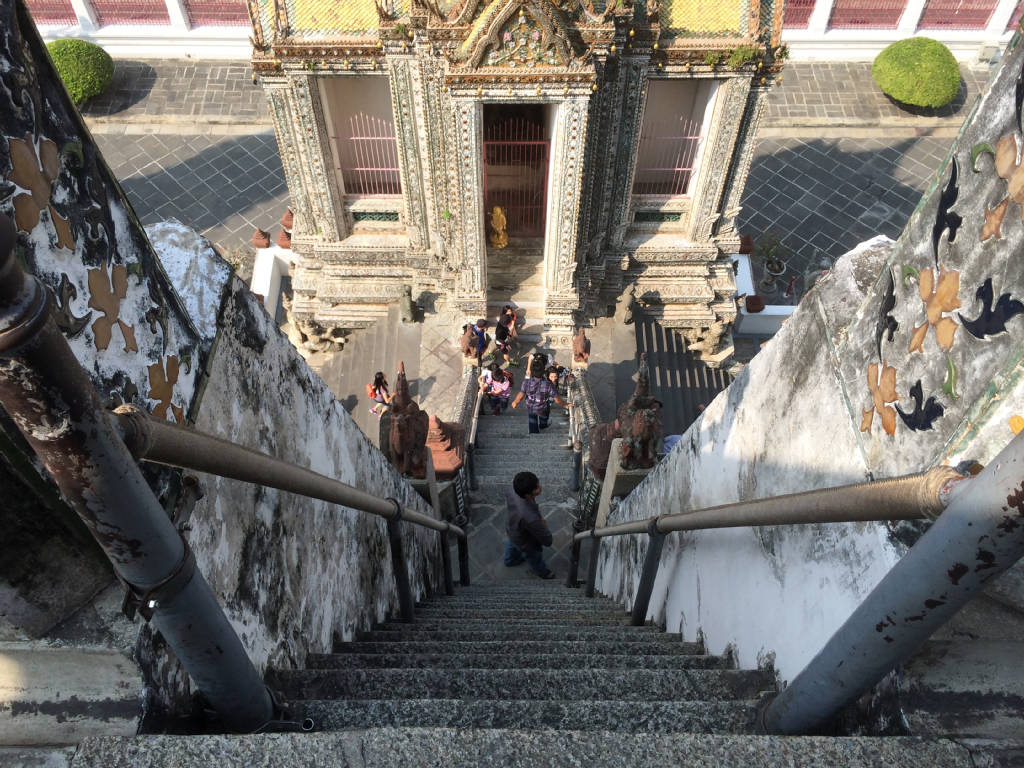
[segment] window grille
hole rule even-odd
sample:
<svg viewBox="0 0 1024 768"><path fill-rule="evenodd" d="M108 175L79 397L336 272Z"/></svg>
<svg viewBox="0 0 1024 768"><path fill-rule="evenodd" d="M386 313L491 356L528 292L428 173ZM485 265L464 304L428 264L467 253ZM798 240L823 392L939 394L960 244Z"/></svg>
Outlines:
<svg viewBox="0 0 1024 768"><path fill-rule="evenodd" d="M346 195L397 196L401 194L401 186L393 121L377 117L360 112L350 116L344 123L346 131L339 139L343 179Z"/></svg>
<svg viewBox="0 0 1024 768"><path fill-rule="evenodd" d="M657 211L637 211L634 216L634 223L657 223L680 222L682 214L679 212Z"/></svg>
<svg viewBox="0 0 1024 768"><path fill-rule="evenodd" d="M815 0L787 0L784 7L784 18L783 25L787 28L807 28L810 18L815 6Z"/></svg>
<svg viewBox="0 0 1024 768"><path fill-rule="evenodd" d="M40 24L64 24L73 25L77 23L77 18L72 6L70 0L26 0L26 4L35 23Z"/></svg>
<svg viewBox="0 0 1024 768"><path fill-rule="evenodd" d="M862 28L895 29L906 7L906 0L836 0L832 10L829 26L833 28Z"/></svg>
<svg viewBox="0 0 1024 768"><path fill-rule="evenodd" d="M245 0L185 0L184 4L188 17L190 25L194 27L207 25L222 26L248 26L250 22Z"/></svg>
<svg viewBox="0 0 1024 768"><path fill-rule="evenodd" d="M354 222L399 222L399 213L396 211L352 211L352 217Z"/></svg>
<svg viewBox="0 0 1024 768"><path fill-rule="evenodd" d="M504 208L507 221L507 231L511 236L528 237L543 237L545 221L549 141L545 139L543 125L529 119L511 118L486 126L484 145L484 172L485 206L488 216L495 206Z"/></svg>
<svg viewBox="0 0 1024 768"><path fill-rule="evenodd" d="M687 193L701 139L701 125L696 121L684 118L659 122L649 122L645 119L637 157L637 165L633 188L633 195L679 196Z"/></svg>
<svg viewBox="0 0 1024 768"><path fill-rule="evenodd" d="M170 21L165 2L161 0L92 0L92 5L99 25L118 25L151 24L169 25Z"/></svg>
<svg viewBox="0 0 1024 768"><path fill-rule="evenodd" d="M935 28L957 30L984 29L997 4L997 0L928 0L919 23L919 28Z"/></svg>

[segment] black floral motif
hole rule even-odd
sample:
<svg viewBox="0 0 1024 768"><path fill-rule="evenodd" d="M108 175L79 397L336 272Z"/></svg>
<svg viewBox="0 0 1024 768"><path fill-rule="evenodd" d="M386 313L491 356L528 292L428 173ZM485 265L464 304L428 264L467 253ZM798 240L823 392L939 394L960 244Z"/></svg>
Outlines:
<svg viewBox="0 0 1024 768"><path fill-rule="evenodd" d="M922 406L923 396L922 382L919 378L916 383L912 386L909 393L915 404L914 410L908 414L897 404L896 409L905 425L912 430L917 431L929 430L933 428L934 422L944 414L944 408L942 404L937 402L935 396L930 396Z"/></svg>
<svg viewBox="0 0 1024 768"><path fill-rule="evenodd" d="M975 299L983 303L982 312L977 318L970 320L964 317L962 313L957 313L965 329L974 336L979 339L1006 332L1006 322L1019 314L1024 314L1024 303L1011 297L1009 293L1002 294L997 301L994 310L992 305L994 294L992 277L988 277L977 290Z"/></svg>
<svg viewBox="0 0 1024 768"><path fill-rule="evenodd" d="M940 196L936 220L932 232L933 251L937 265L938 261L938 245L943 231L948 231L948 242L954 242L957 230L963 222L963 218L951 210L952 206L956 203L959 195L958 178L959 172L957 159L954 155L950 166L951 170L949 181Z"/></svg>
<svg viewBox="0 0 1024 768"><path fill-rule="evenodd" d="M895 291L895 281L893 273L890 268L889 273L889 282L879 310L879 316L876 328L876 345L879 359L883 358L881 347L882 338L887 335L887 341L891 343L894 337L894 333L898 330L899 323L891 313L896 304Z"/></svg>

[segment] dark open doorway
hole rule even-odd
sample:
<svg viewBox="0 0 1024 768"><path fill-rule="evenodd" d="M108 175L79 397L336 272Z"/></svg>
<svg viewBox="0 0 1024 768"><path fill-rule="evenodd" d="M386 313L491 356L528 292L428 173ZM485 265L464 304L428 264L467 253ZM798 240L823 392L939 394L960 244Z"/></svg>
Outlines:
<svg viewBox="0 0 1024 768"><path fill-rule="evenodd" d="M549 110L544 104L485 104L484 109L484 183L486 212L490 212L495 205L505 209L508 233L511 237L524 238L543 237L546 217L548 160L550 147Z"/></svg>

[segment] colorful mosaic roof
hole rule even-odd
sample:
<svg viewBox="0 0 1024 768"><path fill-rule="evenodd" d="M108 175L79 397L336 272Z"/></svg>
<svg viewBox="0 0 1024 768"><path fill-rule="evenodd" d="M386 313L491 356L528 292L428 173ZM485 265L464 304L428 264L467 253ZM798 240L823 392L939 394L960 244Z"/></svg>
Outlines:
<svg viewBox="0 0 1024 768"><path fill-rule="evenodd" d="M307 39L337 37L362 37L375 36L379 22L374 0L287 0L288 18L292 33ZM382 5L389 6L396 15L400 16L408 13L411 0L383 0Z"/></svg>
<svg viewBox="0 0 1024 768"><path fill-rule="evenodd" d="M735 36L746 32L746 18L749 0L662 0L660 11L660 24L664 34L673 37L699 37Z"/></svg>

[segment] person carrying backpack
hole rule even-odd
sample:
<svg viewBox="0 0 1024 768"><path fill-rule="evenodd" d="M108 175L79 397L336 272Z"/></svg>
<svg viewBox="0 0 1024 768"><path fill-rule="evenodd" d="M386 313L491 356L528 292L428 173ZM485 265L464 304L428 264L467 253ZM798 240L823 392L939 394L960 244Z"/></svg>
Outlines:
<svg viewBox="0 0 1024 768"><path fill-rule="evenodd" d="M370 400L375 402L375 405L370 408L370 412L380 418L383 413L388 409L390 401L393 399L394 395L390 394L388 385L385 374L379 370L375 375L373 382L366 385L366 393Z"/></svg>
<svg viewBox="0 0 1024 768"><path fill-rule="evenodd" d="M520 393L516 397L510 405L515 410L525 397L527 402L528 428L530 434L536 434L547 428L550 414L550 400L563 407L574 407L574 403L563 400L559 395L557 388L546 378L544 361L536 356L530 366L529 377L523 381Z"/></svg>

